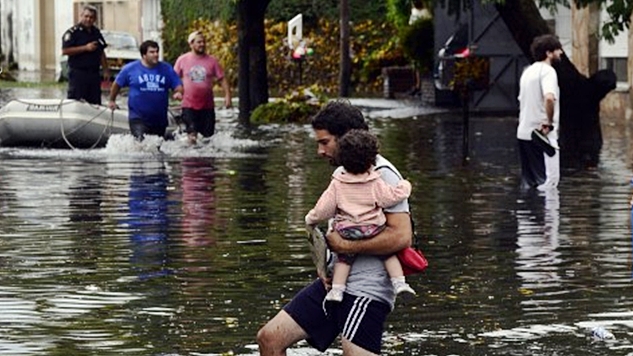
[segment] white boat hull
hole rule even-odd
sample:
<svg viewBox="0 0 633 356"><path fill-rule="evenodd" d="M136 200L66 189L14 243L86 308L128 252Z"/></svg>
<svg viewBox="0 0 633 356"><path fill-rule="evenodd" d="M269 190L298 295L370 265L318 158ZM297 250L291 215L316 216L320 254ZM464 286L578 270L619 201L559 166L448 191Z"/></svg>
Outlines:
<svg viewBox="0 0 633 356"><path fill-rule="evenodd" d="M17 99L9 102L0 109L0 146L14 146L68 148L80 148L101 147L105 145L112 134L123 134L130 133L127 110L117 110L113 111L104 106L93 105L85 102L68 99Z"/></svg>

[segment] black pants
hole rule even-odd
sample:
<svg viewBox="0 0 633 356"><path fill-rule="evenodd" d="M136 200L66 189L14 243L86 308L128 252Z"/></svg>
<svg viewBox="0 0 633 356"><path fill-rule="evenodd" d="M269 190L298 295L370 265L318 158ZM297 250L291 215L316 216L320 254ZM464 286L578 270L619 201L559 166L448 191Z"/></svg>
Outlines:
<svg viewBox="0 0 633 356"><path fill-rule="evenodd" d="M98 68L92 70L69 68L69 82L67 96L68 99L82 100L82 99L89 103L97 105L101 105L101 76Z"/></svg>
<svg viewBox="0 0 633 356"><path fill-rule="evenodd" d="M155 135L160 137L165 138L166 128L165 126L150 126L146 124L146 123L139 119L131 119L129 122L130 130L132 134L138 141L142 141L145 135Z"/></svg>
<svg viewBox="0 0 633 356"><path fill-rule="evenodd" d="M534 188L544 183L546 179L545 160L543 151L536 144L531 141L523 140L518 139L518 142L521 165L521 188L524 189Z"/></svg>
<svg viewBox="0 0 633 356"><path fill-rule="evenodd" d="M186 125L186 133L200 133L204 137L210 137L214 134L215 128L215 121L216 121L214 109L207 109L197 110L189 108L183 108L182 113L182 118Z"/></svg>

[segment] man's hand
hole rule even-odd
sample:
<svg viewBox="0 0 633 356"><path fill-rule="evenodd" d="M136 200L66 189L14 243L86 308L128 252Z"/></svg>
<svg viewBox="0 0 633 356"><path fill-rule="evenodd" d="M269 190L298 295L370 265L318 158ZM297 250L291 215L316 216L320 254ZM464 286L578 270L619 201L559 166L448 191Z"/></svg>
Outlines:
<svg viewBox="0 0 633 356"><path fill-rule="evenodd" d="M411 245L413 235L410 217L408 213L386 213L387 221L387 227L380 233L370 239L353 240L345 240L336 231L328 231L326 239L331 250L338 253L353 254L386 255L391 254Z"/></svg>
<svg viewBox="0 0 633 356"><path fill-rule="evenodd" d="M232 106L232 101L230 96L225 96L224 103L225 101L225 107L227 108L231 108Z"/></svg>
<svg viewBox="0 0 633 356"><path fill-rule="evenodd" d="M108 67L103 70L103 79L105 82L109 82L111 78L111 73Z"/></svg>
<svg viewBox="0 0 633 356"><path fill-rule="evenodd" d="M115 100L109 100L108 104L108 108L109 108L114 111L114 110L118 108L117 104L116 104Z"/></svg>
<svg viewBox="0 0 633 356"><path fill-rule="evenodd" d="M87 52L91 52L95 51L98 47L99 44L98 41L94 41L85 45L84 47L86 51Z"/></svg>
<svg viewBox="0 0 633 356"><path fill-rule="evenodd" d="M541 123L541 132L546 135L554 129L553 125L547 123L543 123L542 125Z"/></svg>
<svg viewBox="0 0 633 356"><path fill-rule="evenodd" d="M329 247L334 252L343 254L356 253L350 250L351 246L351 242L349 240L343 239L337 231L333 229L326 234L326 240Z"/></svg>
<svg viewBox="0 0 633 356"><path fill-rule="evenodd" d="M174 92L173 96L172 96L174 100L182 100L183 96L184 95L180 92Z"/></svg>
<svg viewBox="0 0 633 356"><path fill-rule="evenodd" d="M319 278L322 282L326 290L332 289L331 288L331 286L332 278L328 276L322 276L320 273L318 276Z"/></svg>

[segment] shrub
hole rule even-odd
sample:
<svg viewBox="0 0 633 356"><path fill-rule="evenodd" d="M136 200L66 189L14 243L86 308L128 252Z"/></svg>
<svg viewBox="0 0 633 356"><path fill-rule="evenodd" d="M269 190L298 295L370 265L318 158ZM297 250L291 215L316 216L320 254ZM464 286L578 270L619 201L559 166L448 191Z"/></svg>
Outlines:
<svg viewBox="0 0 633 356"><path fill-rule="evenodd" d="M408 26L404 27L401 31L400 36L402 43L402 47L404 54L414 62L415 62L421 73L427 73L432 69L434 58L434 26L433 19L429 18L427 19L421 19Z"/></svg>

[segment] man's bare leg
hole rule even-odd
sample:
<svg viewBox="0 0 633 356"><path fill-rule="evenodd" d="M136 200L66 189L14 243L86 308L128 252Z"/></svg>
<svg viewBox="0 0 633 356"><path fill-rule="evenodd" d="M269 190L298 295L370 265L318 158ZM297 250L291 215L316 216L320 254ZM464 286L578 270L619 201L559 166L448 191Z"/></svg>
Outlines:
<svg viewBox="0 0 633 356"><path fill-rule="evenodd" d="M260 356L285 356L287 348L295 343L308 337L306 333L286 312L282 310L263 327L258 331L257 340L259 346Z"/></svg>
<svg viewBox="0 0 633 356"><path fill-rule="evenodd" d="M346 356L377 356L377 355L366 350L354 344L350 341L344 338L342 340L343 355Z"/></svg>

